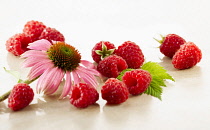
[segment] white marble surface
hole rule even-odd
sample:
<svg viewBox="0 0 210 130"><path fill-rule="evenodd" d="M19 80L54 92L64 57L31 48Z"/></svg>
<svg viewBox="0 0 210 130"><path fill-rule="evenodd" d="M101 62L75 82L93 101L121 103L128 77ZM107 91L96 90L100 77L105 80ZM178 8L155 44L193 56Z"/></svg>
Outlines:
<svg viewBox="0 0 210 130"><path fill-rule="evenodd" d="M81 53L83 59L92 61L91 56L91 50L94 44L102 40L106 40L113 43L117 46L128 40L135 42L140 46L146 58L146 61L153 61L158 62L167 69L169 73L173 76L176 82L167 82L168 87L163 90L162 101L146 95L131 97L123 104L114 106L107 105L101 98L96 105L92 105L85 109L78 109L71 105L68 99L62 100L57 100L58 96L47 97L43 97L36 95L31 105L20 111L16 112L11 111L7 106L7 100L0 103L0 129L70 129L74 130L87 129L95 130L96 129L118 129L123 130L127 129L162 130L206 130L210 129L210 88L209 75L210 71L209 66L210 62L209 58L210 15L209 0L126 0L89 0L91 1L79 0L75 1L71 0L62 1L52 0L26 0L0 0L0 83L0 95L12 88L16 81L13 77L4 72L3 67L21 72L23 79L29 70L21 68L21 60L8 53L5 49L5 43L8 38L16 33L21 32L24 24L30 20L36 20L41 21L48 26L56 28L64 34L67 43L71 44L77 48ZM157 47L158 43L152 38L162 34L167 34L170 33L176 33L183 37L188 41L192 41L199 46L203 53L203 57L200 63L196 66L190 69L184 70L177 70L172 67L171 60L163 56ZM35 82L30 85L35 89Z"/></svg>

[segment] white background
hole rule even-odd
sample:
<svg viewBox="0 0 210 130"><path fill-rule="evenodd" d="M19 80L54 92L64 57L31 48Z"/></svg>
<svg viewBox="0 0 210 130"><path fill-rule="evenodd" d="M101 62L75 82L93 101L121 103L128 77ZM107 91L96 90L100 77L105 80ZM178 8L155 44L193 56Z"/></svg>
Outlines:
<svg viewBox="0 0 210 130"><path fill-rule="evenodd" d="M114 106L106 105L104 101L100 99L97 104L84 109L78 109L71 105L68 99L62 100L57 100L57 96L47 97L41 97L37 94L29 107L17 112L12 112L7 106L7 99L0 104L0 129L7 129L79 129L138 129L151 130L155 129L160 130L205 130L210 129L210 99L209 66L210 62L209 59L210 55L209 51L210 23L210 0L88 0L30 0L0 0L0 95L9 90L17 82L13 77L3 71L3 67L20 72L22 77L26 77L28 70L21 68L21 60L7 52L5 48L5 43L8 38L17 33L21 33L24 25L27 21L36 20L43 22L47 26L55 28L64 34L67 43L72 44L80 51L82 58L92 62L91 53L92 47L98 42L104 40L112 42L117 46L128 40L132 41L138 44L142 50L147 61L153 61L158 62L167 69L169 73L173 76L176 82L166 82L168 87L163 90L162 101L146 95L131 97L123 104ZM159 34L165 35L171 33L175 33L190 41L194 42L203 51L203 57L200 63L196 66L190 69L184 70L178 70L174 69L169 58L164 57L159 51L158 47L159 45L152 37L159 38ZM35 89L35 83L30 85Z"/></svg>

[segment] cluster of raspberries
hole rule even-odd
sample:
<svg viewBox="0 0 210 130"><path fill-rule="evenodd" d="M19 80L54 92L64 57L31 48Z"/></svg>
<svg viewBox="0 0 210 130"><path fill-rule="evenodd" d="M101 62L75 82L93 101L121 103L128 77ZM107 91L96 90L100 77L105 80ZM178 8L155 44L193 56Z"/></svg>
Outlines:
<svg viewBox="0 0 210 130"><path fill-rule="evenodd" d="M65 41L65 39L62 33L61 33L57 30L54 28L48 27L41 22L32 20L30 21L29 21L24 25L23 32L21 33L16 34L8 39L6 42L6 47L7 51L8 51L15 55L15 56L19 56L23 53L28 50L27 45L28 47L28 44L37 40L44 39L51 41L49 42L56 41Z"/></svg>
<svg viewBox="0 0 210 130"><path fill-rule="evenodd" d="M129 94L136 95L142 94L149 86L152 80L151 74L147 71L140 69L144 61L144 56L139 46L133 42L129 41L125 42L117 48L115 48L115 45L107 41L102 41L97 43L92 50L92 56L93 60L97 63L97 69L103 76L109 78L102 87L101 92L102 98L108 102L106 103L114 104L118 104L124 102L128 99ZM178 35L174 34L169 34L164 37L162 35L162 39L157 41L161 43L160 47L160 52L166 56L172 59L172 63L174 68L182 70L183 69L187 69L192 67L199 63L202 58L202 53L200 49L192 42L186 42L183 38ZM119 81L118 75L124 70L129 69L133 69L130 71L126 71L123 75Z"/></svg>
<svg viewBox="0 0 210 130"><path fill-rule="evenodd" d="M101 41L94 46L92 50L92 56L93 60L97 63L97 69L101 74L103 76L108 78L104 84L101 89L101 94L103 99L107 101L108 104L117 104L125 102L128 98L130 94L134 95L138 95L142 93L147 89L151 82L152 78L149 72L144 70L140 69L143 64L144 60L144 56L141 49L140 48L136 43L129 41L124 42L124 43L116 48L114 44L107 41ZM121 81L117 78L120 73L124 70L129 69L133 69L134 70L125 72Z"/></svg>

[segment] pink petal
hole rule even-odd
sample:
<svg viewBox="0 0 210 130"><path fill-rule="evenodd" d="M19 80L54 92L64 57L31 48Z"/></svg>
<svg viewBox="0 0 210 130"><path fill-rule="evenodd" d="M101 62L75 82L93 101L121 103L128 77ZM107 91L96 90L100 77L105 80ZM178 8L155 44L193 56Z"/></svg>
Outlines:
<svg viewBox="0 0 210 130"><path fill-rule="evenodd" d="M91 69L95 69L96 68L94 64L86 60L81 60L80 63L86 67Z"/></svg>
<svg viewBox="0 0 210 130"><path fill-rule="evenodd" d="M26 59L25 60L23 63L23 67L31 67L40 62L41 61L46 62L51 61L51 60L47 58L34 57L30 57Z"/></svg>
<svg viewBox="0 0 210 130"><path fill-rule="evenodd" d="M94 75L84 72L86 71L82 71L78 69L77 68L77 72L79 75L84 81L85 82L96 88L98 85L97 79L94 77Z"/></svg>
<svg viewBox="0 0 210 130"><path fill-rule="evenodd" d="M46 52L34 50L29 50L27 51L21 55L21 58L34 57L32 56L44 57L48 57Z"/></svg>
<svg viewBox="0 0 210 130"><path fill-rule="evenodd" d="M81 66L77 67L82 71L90 73L93 75L100 76L100 73L95 69L86 68Z"/></svg>
<svg viewBox="0 0 210 130"><path fill-rule="evenodd" d="M72 82L71 78L71 74L72 73L68 72L66 74L66 79L62 93L60 97L59 98L61 99L67 96L69 93L71 89Z"/></svg>
<svg viewBox="0 0 210 130"><path fill-rule="evenodd" d="M39 93L43 91L47 88L47 85L50 81L50 76L55 74L54 73L52 70L53 70L53 66L52 68L49 68L39 77L36 88L37 93Z"/></svg>
<svg viewBox="0 0 210 130"><path fill-rule="evenodd" d="M43 85L42 90L45 94L51 84L53 84L54 80L52 80L52 78L55 74L56 76L56 70L53 66L52 68L47 70L42 74L45 75L42 82L42 87ZM42 75L41 76L42 78Z"/></svg>
<svg viewBox="0 0 210 130"><path fill-rule="evenodd" d="M33 66L30 71L28 76L29 78L29 80L31 80L39 76L45 72L48 68L51 68L55 65L49 60L50 61L46 62L41 61Z"/></svg>
<svg viewBox="0 0 210 130"><path fill-rule="evenodd" d="M64 72L60 69L57 67L52 69L55 69L52 71L55 71L55 74L50 76L51 82L46 86L48 86L46 90L45 92L44 90L45 94L49 95L54 93L58 88L65 74L65 72Z"/></svg>
<svg viewBox="0 0 210 130"><path fill-rule="evenodd" d="M75 69L73 72L72 70L72 73L74 84L77 84L81 81Z"/></svg>
<svg viewBox="0 0 210 130"><path fill-rule="evenodd" d="M40 50L47 51L50 47L52 45L48 40L42 39L40 40L38 40L34 42L29 44L28 48L31 49L36 50Z"/></svg>

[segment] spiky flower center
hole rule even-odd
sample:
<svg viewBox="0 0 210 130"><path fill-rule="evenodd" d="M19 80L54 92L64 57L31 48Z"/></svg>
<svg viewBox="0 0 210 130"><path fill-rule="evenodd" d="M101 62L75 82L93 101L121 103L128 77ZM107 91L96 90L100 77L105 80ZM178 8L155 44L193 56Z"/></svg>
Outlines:
<svg viewBox="0 0 210 130"><path fill-rule="evenodd" d="M63 42L58 42L56 43L50 47L50 48L47 52L49 57L53 62L56 67L60 68L65 71L72 71L78 67L80 62L81 56L79 52L72 46Z"/></svg>

